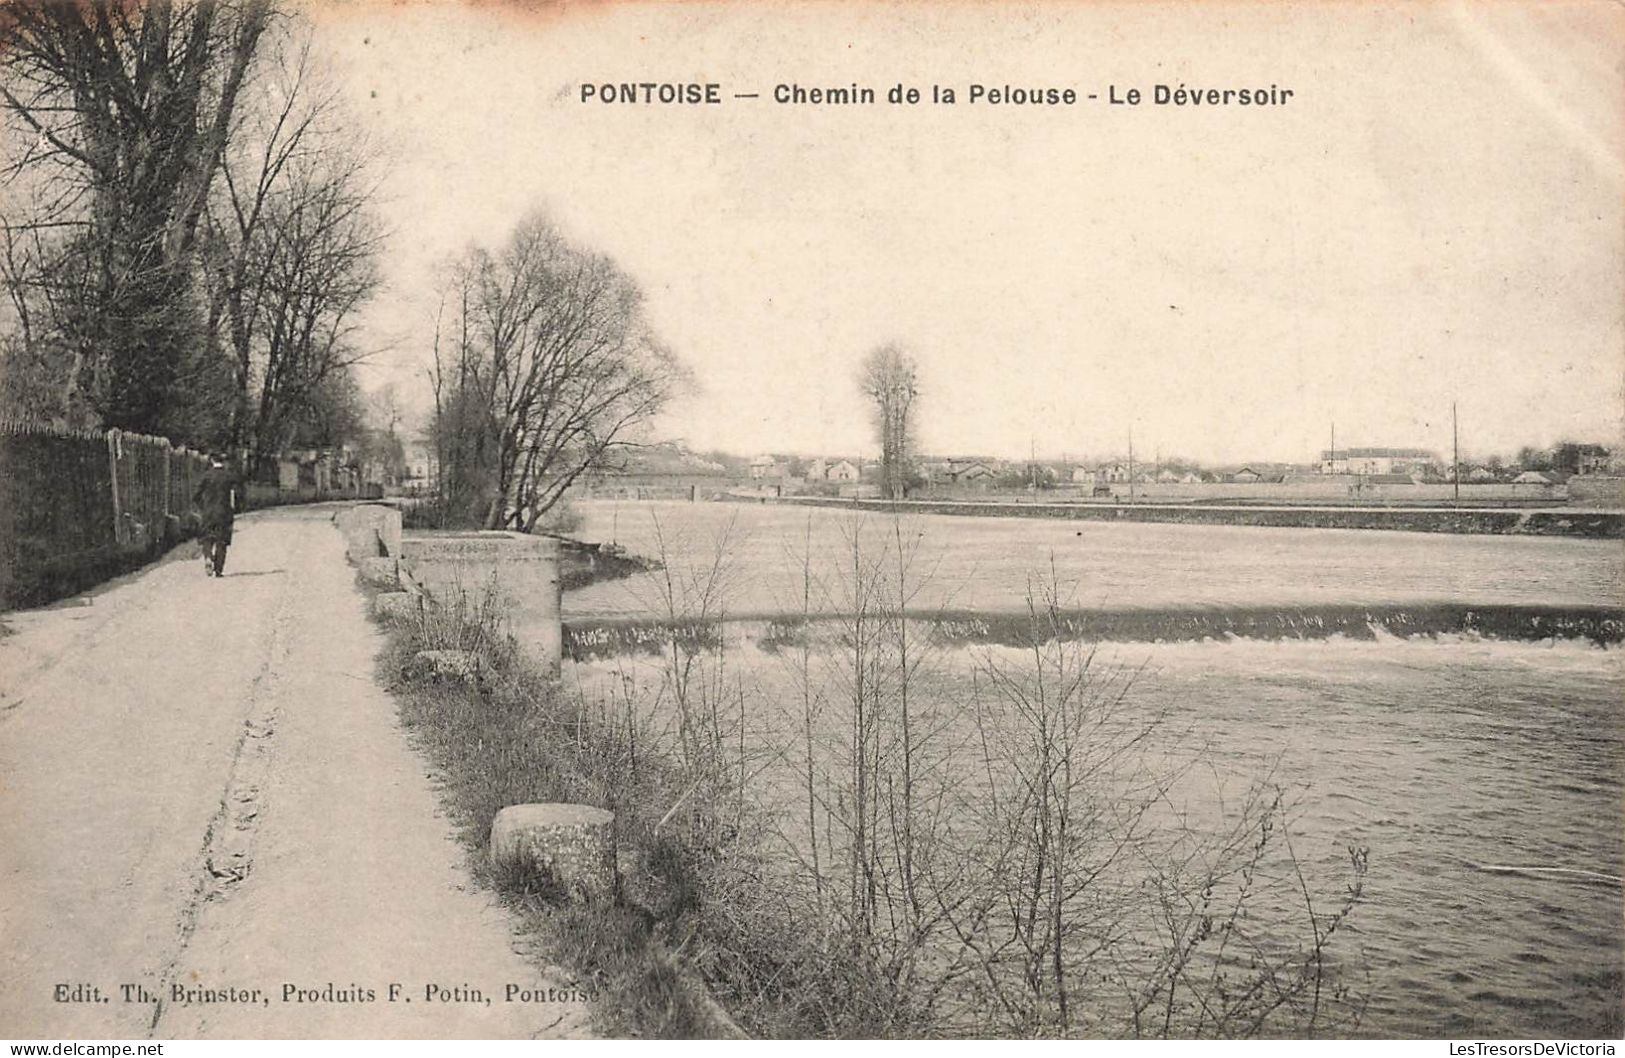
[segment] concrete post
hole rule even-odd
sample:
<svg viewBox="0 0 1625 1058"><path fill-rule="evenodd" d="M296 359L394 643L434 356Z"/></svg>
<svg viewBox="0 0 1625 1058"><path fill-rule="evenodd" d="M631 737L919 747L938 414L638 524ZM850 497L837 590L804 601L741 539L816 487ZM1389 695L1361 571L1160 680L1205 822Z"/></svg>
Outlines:
<svg viewBox="0 0 1625 1058"><path fill-rule="evenodd" d="M166 440L162 450L162 521L165 526L166 536L168 531L168 520L171 513L170 507L171 495L171 444Z"/></svg>
<svg viewBox="0 0 1625 1058"><path fill-rule="evenodd" d="M119 431L115 429L109 431L106 438L109 456L110 479L113 514L113 538L116 545L123 543L123 525L119 473L119 458L120 454Z"/></svg>

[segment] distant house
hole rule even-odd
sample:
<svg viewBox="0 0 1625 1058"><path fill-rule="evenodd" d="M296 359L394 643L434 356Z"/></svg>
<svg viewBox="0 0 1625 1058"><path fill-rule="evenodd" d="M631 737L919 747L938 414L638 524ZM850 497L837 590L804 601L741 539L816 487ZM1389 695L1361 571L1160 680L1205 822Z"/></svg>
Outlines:
<svg viewBox="0 0 1625 1058"><path fill-rule="evenodd" d="M406 485L415 491L433 491L438 485L438 456L434 445L428 441L420 439L406 442L403 447L405 466Z"/></svg>
<svg viewBox="0 0 1625 1058"><path fill-rule="evenodd" d="M1574 446L1574 472L1581 475L1603 473L1608 470L1610 459L1610 452L1605 446L1591 444L1580 444Z"/></svg>
<svg viewBox="0 0 1625 1058"><path fill-rule="evenodd" d="M1155 479L1157 483L1178 483L1181 479L1181 475L1175 470L1171 468L1164 468L1157 472Z"/></svg>
<svg viewBox="0 0 1625 1058"><path fill-rule="evenodd" d="M1249 467L1243 467L1238 471L1231 475L1231 481L1238 483L1256 483L1263 480L1263 475Z"/></svg>
<svg viewBox="0 0 1625 1058"><path fill-rule="evenodd" d="M1094 468L1081 465L1074 465L1071 469L1071 481L1075 484L1092 484L1096 479L1096 472Z"/></svg>
<svg viewBox="0 0 1625 1058"><path fill-rule="evenodd" d="M1496 480L1495 472L1484 466L1464 466L1460 468L1460 480L1472 483L1490 483ZM1441 476L1441 480L1451 482L1456 480L1457 467L1446 467Z"/></svg>
<svg viewBox="0 0 1625 1058"><path fill-rule="evenodd" d="M751 461L749 468L750 477L754 480L759 480L778 477L782 476L781 469L773 457L764 455L756 458Z"/></svg>
<svg viewBox="0 0 1625 1058"><path fill-rule="evenodd" d="M928 483L938 485L987 484L998 475L985 461L966 458L953 458L919 464L918 469Z"/></svg>
<svg viewBox="0 0 1625 1058"><path fill-rule="evenodd" d="M1521 473L1512 479L1512 484L1547 485L1554 485L1559 483L1558 475L1548 472L1529 470Z"/></svg>
<svg viewBox="0 0 1625 1058"><path fill-rule="evenodd" d="M847 460L842 460L823 469L822 479L835 482L855 482L859 480L861 475L859 467Z"/></svg>
<svg viewBox="0 0 1625 1058"><path fill-rule="evenodd" d="M995 477L995 472L985 463L978 461L961 462L957 461L950 461L950 472L952 479L955 483L970 483L987 481Z"/></svg>
<svg viewBox="0 0 1625 1058"><path fill-rule="evenodd" d="M1319 466L1322 474L1346 474L1367 475L1422 472L1439 461L1437 453L1419 448L1352 447L1322 451Z"/></svg>
<svg viewBox="0 0 1625 1058"><path fill-rule="evenodd" d="M925 468L928 479L934 482L945 484L961 484L985 482L995 477L994 471L983 461L971 459L950 459L929 464Z"/></svg>
<svg viewBox="0 0 1625 1058"><path fill-rule="evenodd" d="M324 491L330 487L331 469L330 461L323 450L315 449L302 449L289 452L286 456L297 466L298 487Z"/></svg>
<svg viewBox="0 0 1625 1058"><path fill-rule="evenodd" d="M807 481L825 481L829 467L824 458L818 457L809 462L806 468L805 477Z"/></svg>
<svg viewBox="0 0 1625 1058"><path fill-rule="evenodd" d="M1188 471L1177 479L1181 484L1197 484L1204 483L1210 479L1201 473L1196 471Z"/></svg>

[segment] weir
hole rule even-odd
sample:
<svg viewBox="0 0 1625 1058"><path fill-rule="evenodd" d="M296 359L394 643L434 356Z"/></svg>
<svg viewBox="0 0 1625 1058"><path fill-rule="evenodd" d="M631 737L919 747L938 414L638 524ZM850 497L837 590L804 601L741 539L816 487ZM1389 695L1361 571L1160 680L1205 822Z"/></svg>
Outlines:
<svg viewBox="0 0 1625 1058"><path fill-rule="evenodd" d="M1583 640L1604 647L1625 641L1625 610L1616 608L1418 603L1374 606L1132 608L1062 610L1035 621L1029 614L929 609L907 614L932 641L947 646L988 644L1024 646L1056 639L1101 642L1193 642L1205 640L1374 640L1382 636L1407 639L1444 635L1468 635L1508 641ZM677 622L645 619L616 621L570 621L565 626L564 648L571 661L622 654L661 653L674 642L699 651L721 643L723 622ZM838 626L849 614L821 613L806 621L797 616L736 614L728 623L761 625L756 641L766 650L796 646L807 636L817 637L817 626Z"/></svg>

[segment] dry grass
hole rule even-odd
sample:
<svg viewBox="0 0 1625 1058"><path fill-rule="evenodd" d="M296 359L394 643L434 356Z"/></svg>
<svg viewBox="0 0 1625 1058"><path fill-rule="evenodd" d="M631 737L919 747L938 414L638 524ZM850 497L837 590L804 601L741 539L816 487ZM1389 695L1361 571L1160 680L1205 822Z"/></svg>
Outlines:
<svg viewBox="0 0 1625 1058"><path fill-rule="evenodd" d="M442 774L446 799L479 880L503 896L552 957L602 997L595 1009L607 1034L659 1038L725 1037L739 1034L733 1017L754 1034L781 1036L864 1034L864 1027L832 1014L820 996L839 961L820 949L815 932L774 895L750 830L718 821L717 802L739 803L712 786L707 801L692 797L687 772L638 716L589 705L559 689L497 632L496 614L480 602L468 602L412 619L388 620L389 644L379 659L380 678L397 698L405 727ZM615 811L623 885L616 901L599 904L568 903L549 879L523 870L493 868L486 858L490 821L505 806L533 802L576 802ZM409 661L420 649L476 649L483 657L485 677L478 685L407 674Z"/></svg>

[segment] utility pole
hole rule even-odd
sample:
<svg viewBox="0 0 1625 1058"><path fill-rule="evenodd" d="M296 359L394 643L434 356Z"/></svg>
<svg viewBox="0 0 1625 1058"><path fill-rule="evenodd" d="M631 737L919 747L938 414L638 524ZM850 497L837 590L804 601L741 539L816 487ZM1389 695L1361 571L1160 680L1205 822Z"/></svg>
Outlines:
<svg viewBox="0 0 1625 1058"><path fill-rule="evenodd" d="M1128 472L1130 488L1130 500L1131 504L1135 502L1135 471L1133 445L1132 427L1130 425L1128 439Z"/></svg>
<svg viewBox="0 0 1625 1058"><path fill-rule="evenodd" d="M1452 407L1453 462L1454 499L1458 504L1460 499L1460 481L1461 467L1459 451L1459 433L1457 421L1457 404L1453 400Z"/></svg>
<svg viewBox="0 0 1625 1058"><path fill-rule="evenodd" d="M1336 459L1335 448L1335 420L1331 420L1330 446L1328 460L1328 473L1335 473L1335 463Z"/></svg>

